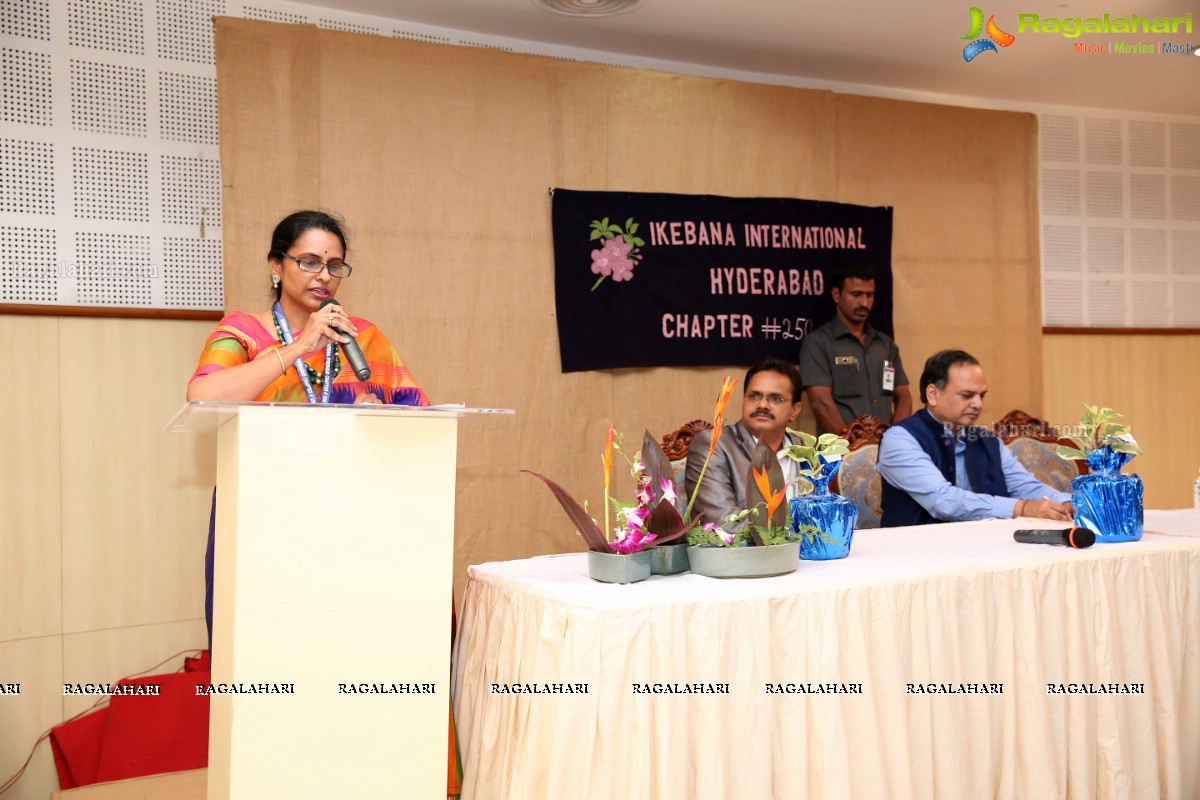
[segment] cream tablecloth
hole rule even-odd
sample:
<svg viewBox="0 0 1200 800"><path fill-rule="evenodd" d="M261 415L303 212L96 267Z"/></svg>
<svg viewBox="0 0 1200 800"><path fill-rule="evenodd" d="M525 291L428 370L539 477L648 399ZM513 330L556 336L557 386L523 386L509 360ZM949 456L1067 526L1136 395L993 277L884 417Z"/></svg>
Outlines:
<svg viewBox="0 0 1200 800"><path fill-rule="evenodd" d="M683 573L619 587L589 580L583 553L470 567L454 667L454 693L465 774L464 797L478 800L576 798L974 798L1200 798L1200 538L1147 534L1141 542L1072 549L1014 543L1010 532L1037 521L993 520L918 528L859 531L848 560L801 563L795 573L773 578L721 581ZM699 684L728 694L636 693L646 687ZM1048 685L1101 687L1145 694L1051 694ZM586 693L498 694L511 685L554 691L586 685ZM767 694L766 684L779 685L807 693ZM1200 532L1199 520L1174 532Z"/></svg>
<svg viewBox="0 0 1200 800"><path fill-rule="evenodd" d="M1200 515L1193 509L1181 509L1177 510L1148 510L1144 512L1144 531L1169 535L1200 536Z"/></svg>

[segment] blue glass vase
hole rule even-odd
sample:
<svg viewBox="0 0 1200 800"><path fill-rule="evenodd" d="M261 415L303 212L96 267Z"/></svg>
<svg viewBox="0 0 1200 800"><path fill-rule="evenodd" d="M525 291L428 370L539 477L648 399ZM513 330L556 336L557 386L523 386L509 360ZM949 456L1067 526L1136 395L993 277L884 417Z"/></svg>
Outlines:
<svg viewBox="0 0 1200 800"><path fill-rule="evenodd" d="M1075 525L1094 530L1098 542L1124 542L1141 540L1143 532L1143 482L1137 474L1122 475L1120 469L1133 458L1133 454L1117 452L1108 445L1102 445L1089 454L1086 460L1091 473L1074 478L1071 483Z"/></svg>
<svg viewBox="0 0 1200 800"><path fill-rule="evenodd" d="M848 557L859 510L850 499L829 492L829 485L840 468L841 460L827 461L822 457L820 474L809 479L813 486L813 491L805 496L794 498L790 502L793 530L800 538L800 558L807 560L830 560ZM800 526L811 525L823 532L824 536L811 536L800 533Z"/></svg>

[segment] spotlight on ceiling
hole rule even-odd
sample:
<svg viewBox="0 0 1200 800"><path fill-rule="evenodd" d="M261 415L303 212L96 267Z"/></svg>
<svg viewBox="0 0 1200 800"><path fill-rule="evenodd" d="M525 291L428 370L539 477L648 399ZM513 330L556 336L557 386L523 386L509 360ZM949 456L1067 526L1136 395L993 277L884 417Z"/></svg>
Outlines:
<svg viewBox="0 0 1200 800"><path fill-rule="evenodd" d="M633 10L641 4L641 0L532 0L536 5L545 10L560 14L579 17L609 16L628 12Z"/></svg>

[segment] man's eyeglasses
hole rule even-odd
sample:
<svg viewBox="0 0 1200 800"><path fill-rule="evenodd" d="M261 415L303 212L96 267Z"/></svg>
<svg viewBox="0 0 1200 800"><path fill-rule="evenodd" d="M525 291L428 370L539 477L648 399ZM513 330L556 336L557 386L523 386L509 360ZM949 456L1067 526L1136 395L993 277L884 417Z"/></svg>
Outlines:
<svg viewBox="0 0 1200 800"><path fill-rule="evenodd" d="M314 259L304 258L298 258L285 253L284 256L294 261L300 270L311 273L320 273L323 269L327 269L332 277L343 278L348 277L352 271L352 267L347 263L338 261L334 262L323 263Z"/></svg>
<svg viewBox="0 0 1200 800"><path fill-rule="evenodd" d="M771 407L777 407L791 403L791 399L778 394L764 395L759 392L751 392L746 395L746 399L753 404L757 404L761 402L765 399Z"/></svg>

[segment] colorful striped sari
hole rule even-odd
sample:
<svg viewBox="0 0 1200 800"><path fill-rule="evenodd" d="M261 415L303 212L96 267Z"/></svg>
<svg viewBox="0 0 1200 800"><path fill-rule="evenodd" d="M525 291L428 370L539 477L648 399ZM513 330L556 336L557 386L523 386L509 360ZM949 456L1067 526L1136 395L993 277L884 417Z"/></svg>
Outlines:
<svg viewBox="0 0 1200 800"><path fill-rule="evenodd" d="M342 368L331 386L330 402L352 404L358 395L370 392L387 404L419 406L429 405L429 401L389 340L370 322L361 318L351 318L359 333L356 339L371 370L371 379L366 382L359 381L342 358ZM256 317L240 312L234 312L225 316L207 339L191 381L220 370L240 365L264 357L275 360L272 351L282 346L273 329L268 330ZM294 367L289 363L287 371L262 391L254 400L273 402L307 402L304 388ZM320 350L306 355L304 362L319 372L324 370L324 351Z"/></svg>

